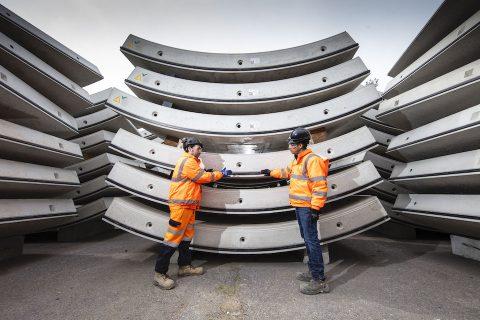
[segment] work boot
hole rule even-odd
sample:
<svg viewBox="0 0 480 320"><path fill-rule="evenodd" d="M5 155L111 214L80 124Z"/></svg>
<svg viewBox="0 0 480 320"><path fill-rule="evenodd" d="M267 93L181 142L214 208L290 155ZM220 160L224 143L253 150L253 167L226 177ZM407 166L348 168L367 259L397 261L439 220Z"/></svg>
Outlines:
<svg viewBox="0 0 480 320"><path fill-rule="evenodd" d="M309 295L313 295L321 293L327 293L329 292L329 288L328 283L324 280L313 280L313 278L310 282L304 285L301 285L300 290L301 293Z"/></svg>
<svg viewBox="0 0 480 320"><path fill-rule="evenodd" d="M183 266L179 267L178 274L178 276L201 275L205 272L204 271L203 267L194 267L191 265L186 265L188 266Z"/></svg>
<svg viewBox="0 0 480 320"><path fill-rule="evenodd" d="M308 282L312 280L312 276L310 271L306 271L304 272L298 272L296 276L296 279L300 281Z"/></svg>
<svg viewBox="0 0 480 320"><path fill-rule="evenodd" d="M156 272L155 272L153 284L164 290L169 290L175 287L176 284L174 280L170 278L169 278L167 274L163 274Z"/></svg>

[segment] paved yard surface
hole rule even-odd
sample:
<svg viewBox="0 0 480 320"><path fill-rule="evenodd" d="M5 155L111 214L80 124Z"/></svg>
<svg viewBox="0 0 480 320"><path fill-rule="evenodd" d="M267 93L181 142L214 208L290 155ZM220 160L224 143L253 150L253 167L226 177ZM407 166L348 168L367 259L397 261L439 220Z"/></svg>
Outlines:
<svg viewBox="0 0 480 320"><path fill-rule="evenodd" d="M113 231L88 241L73 243L58 243L45 239L25 244L24 255L0 264L0 316L2 320L15 319L320 319L480 319L480 263L452 255L448 238L408 241L383 238L371 234L358 236L330 245L331 263L327 268L332 293L323 295L306 296L299 293L295 273L306 267L300 262L298 253L280 254L264 256L234 256L197 253L195 263L204 265L207 271L204 276L179 279L177 288L169 292L162 291L152 285L153 267L157 245L147 240L119 231ZM171 274L177 272L176 261L172 260Z"/></svg>

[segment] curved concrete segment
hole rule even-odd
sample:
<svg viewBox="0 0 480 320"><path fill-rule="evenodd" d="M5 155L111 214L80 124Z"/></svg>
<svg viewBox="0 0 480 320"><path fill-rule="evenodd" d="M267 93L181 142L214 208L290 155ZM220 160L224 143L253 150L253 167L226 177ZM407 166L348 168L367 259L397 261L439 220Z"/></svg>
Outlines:
<svg viewBox="0 0 480 320"><path fill-rule="evenodd" d="M81 206L77 208L77 215L62 219L55 225L48 229L57 230L70 227L76 225L92 220L97 219L101 219L111 203L113 198L108 197L104 197L93 201Z"/></svg>
<svg viewBox="0 0 480 320"><path fill-rule="evenodd" d="M116 132L120 128L122 128L133 133L139 134L138 132L131 122L127 119L121 115L109 109L105 109L80 117L76 118L78 129L80 135L86 135L101 130Z"/></svg>
<svg viewBox="0 0 480 320"><path fill-rule="evenodd" d="M2 119L4 119L33 129L60 137L65 138L71 137L78 134L78 129L75 119L69 114L21 80L8 70L0 65L0 103Z"/></svg>
<svg viewBox="0 0 480 320"><path fill-rule="evenodd" d="M454 0L444 0L437 10L422 29L397 61L387 75L394 77L438 42L451 32L454 28L467 19L474 13L480 10L480 3L476 0L464 0L460 1Z"/></svg>
<svg viewBox="0 0 480 320"><path fill-rule="evenodd" d="M384 156L371 152L367 152L367 153L364 160L367 161L371 161L377 169L380 174L385 178L389 178L392 171L396 166L403 164L403 162L402 162L388 158Z"/></svg>
<svg viewBox="0 0 480 320"><path fill-rule="evenodd" d="M19 197L38 198L47 196L58 195L76 189L80 184L75 171L62 169L39 165L0 159L0 198Z"/></svg>
<svg viewBox="0 0 480 320"><path fill-rule="evenodd" d="M83 160L83 156L78 144L68 141L37 131L0 119L0 143L1 157L5 159L27 161L31 163L63 167Z"/></svg>
<svg viewBox="0 0 480 320"><path fill-rule="evenodd" d="M390 98L413 88L473 61L479 58L478 52L480 51L480 11L478 11L460 25L401 72L386 85L384 98Z"/></svg>
<svg viewBox="0 0 480 320"><path fill-rule="evenodd" d="M77 117L83 116L106 109L105 108L105 104L109 97L113 88L112 87L108 88L93 94L89 96L93 105L89 107L81 110L78 110L77 115Z"/></svg>
<svg viewBox="0 0 480 320"><path fill-rule="evenodd" d="M269 177L260 176L258 171L251 174L240 174L234 171L234 175L229 177L225 177L219 181L214 183L212 187L216 187L232 189L247 189L264 188L279 187L287 183L286 179L276 179ZM337 172L351 167L367 161L366 156L367 152L362 152L352 155L346 155L345 157L334 160L330 160L328 170L330 175ZM161 172L165 176L169 176L172 170L156 167L155 171Z"/></svg>
<svg viewBox="0 0 480 320"><path fill-rule="evenodd" d="M239 222L219 223L200 221L196 222L194 239L192 243L192 249L199 251L238 254L259 254L297 250L304 247L304 242L300 235L297 220L266 224L258 223L252 223L248 224ZM324 244L340 240L367 230L383 223L389 219L384 209L376 197L352 197L344 201L338 202L328 210L325 209L319 220L319 233L320 241ZM104 216L105 221L129 232L156 242L161 242L168 226L169 215L163 211L157 210L128 198L115 198Z"/></svg>
<svg viewBox="0 0 480 320"><path fill-rule="evenodd" d="M324 69L351 59L359 47L346 31L334 36L315 42L295 47L275 51L239 54L208 53L185 50L158 44L130 34L120 49L134 66L139 66L157 72L165 74L173 74L177 77L186 79L210 82L235 83L270 81L294 77Z"/></svg>
<svg viewBox="0 0 480 320"><path fill-rule="evenodd" d="M220 189L207 187L203 188L200 212L224 214L262 214L276 212L291 211L292 209L289 203L288 194L289 186L261 189ZM153 173L141 170L123 163L116 163L107 178L108 183L124 191L151 201L168 205L168 196L170 184L170 180L161 177ZM371 162L365 162L328 177L328 184L329 188L327 201L332 202L355 194L380 183L382 179Z"/></svg>
<svg viewBox="0 0 480 320"><path fill-rule="evenodd" d="M149 164L172 170L180 156L184 153L183 149L177 148L146 139L123 130L119 130L111 142L111 149L119 153ZM286 166L293 158L292 154L287 150L282 151L252 154L232 154L202 153L200 157L205 167L220 170L225 167L229 168L237 175L246 175L259 174L259 171L266 168L274 168ZM313 151L318 154L329 158L331 164L339 160L376 147L376 142L368 128L363 127L339 137L309 146Z"/></svg>
<svg viewBox="0 0 480 320"><path fill-rule="evenodd" d="M78 177L74 171L27 163L0 159L0 197L5 198L15 196L27 196L31 198L36 198L45 196L58 195L78 187L79 183Z"/></svg>
<svg viewBox="0 0 480 320"><path fill-rule="evenodd" d="M102 175L81 184L80 188L76 188L76 189L64 194L63 197L68 198L72 198L76 204L84 204L98 199L104 197L108 197L121 196L126 194L120 190L110 186L105 181L107 175Z"/></svg>
<svg viewBox="0 0 480 320"><path fill-rule="evenodd" d="M371 128L369 128L376 141L378 145L375 149L371 150L374 152L382 155L386 152L388 147L392 140L395 136L391 134Z"/></svg>
<svg viewBox="0 0 480 320"><path fill-rule="evenodd" d="M103 79L99 69L93 64L31 24L0 4L0 29L12 39L44 61L83 87Z"/></svg>
<svg viewBox="0 0 480 320"><path fill-rule="evenodd" d="M389 134L396 135L400 134L404 132L404 130L398 128L378 120L377 115L379 111L376 109L371 109L361 115L361 119L364 121L365 125L376 130L378 130Z"/></svg>
<svg viewBox="0 0 480 320"><path fill-rule="evenodd" d="M83 154L92 157L97 156L101 154L109 152L109 147L111 142L115 135L115 133L108 131L102 130L83 136L79 138L69 140L78 144L81 149Z"/></svg>
<svg viewBox="0 0 480 320"><path fill-rule="evenodd" d="M107 175L113 167L115 163L119 162L128 164L134 166L138 167L145 168L145 164L141 162L135 160L131 160L114 154L105 153L89 159L75 164L65 168L75 170L81 182L87 181L97 177L101 175Z"/></svg>
<svg viewBox="0 0 480 320"><path fill-rule="evenodd" d="M480 150L476 150L435 158L396 165L389 180L397 184L417 193L448 193L471 194L480 194Z"/></svg>
<svg viewBox="0 0 480 320"><path fill-rule="evenodd" d="M75 206L71 199L0 199L0 237L4 237L27 234L42 231L58 224L66 218L72 218L77 215Z"/></svg>
<svg viewBox="0 0 480 320"><path fill-rule="evenodd" d="M364 191L359 194L364 194L376 196L380 199L393 204L399 194L404 194L409 193L409 191L388 181L389 180L383 180L382 182L376 185L371 188Z"/></svg>
<svg viewBox="0 0 480 320"><path fill-rule="evenodd" d="M412 161L441 156L480 148L480 110L480 104L465 110L441 119L397 136L393 138L388 148L387 154L406 161Z"/></svg>
<svg viewBox="0 0 480 320"><path fill-rule="evenodd" d="M145 128L151 132L179 138L189 135L193 135L199 137L205 145L205 151L231 153L250 153L281 150L285 148L286 140L293 129L300 126L307 128L320 140L331 138L360 127L362 122L357 116L376 105L380 99L379 94L373 86L367 86L326 102L299 109L270 114L237 116L215 115L195 113L164 107L135 97L115 89L107 102L108 107L130 119L136 126Z"/></svg>
<svg viewBox="0 0 480 320"><path fill-rule="evenodd" d="M442 232L470 237L479 238L480 232L480 211L477 209L480 202L480 195L453 195L421 194L402 194L398 196L393 208L394 214L394 218L417 226L424 227Z"/></svg>
<svg viewBox="0 0 480 320"><path fill-rule="evenodd" d="M480 96L478 93L480 89L480 59L473 62L392 98L384 101L380 103L377 118L380 120L402 129L406 130L410 130L437 120L480 103Z"/></svg>
<svg viewBox="0 0 480 320"><path fill-rule="evenodd" d="M331 173L345 169L360 163L366 161L366 156L368 152L369 151L363 151L358 153L350 155L346 155L345 157L334 160L330 159L329 166L328 171L329 169L329 173Z"/></svg>
<svg viewBox="0 0 480 320"><path fill-rule="evenodd" d="M13 41L4 34L0 32L0 58L4 66L47 98L71 114L76 115L77 110L87 108L92 105L88 92L81 87L30 52Z"/></svg>
<svg viewBox="0 0 480 320"><path fill-rule="evenodd" d="M251 174L240 174L234 171L234 175L229 177L225 177L219 181L214 183L212 187L217 187L231 189L249 189L264 188L279 187L287 183L287 179L276 179L269 177L260 176L258 171ZM334 173L351 167L359 164L367 160L365 155L369 152L365 151L351 155L346 155L341 158L337 158L334 160L330 159L328 171L331 176ZM161 172L165 176L169 176L171 172L171 169L161 169L160 167L156 167L155 171ZM272 159L277 159L273 157Z"/></svg>
<svg viewBox="0 0 480 320"><path fill-rule="evenodd" d="M289 110L310 105L324 101L352 91L369 75L369 71L359 57L330 68L294 78L265 82L241 84L209 83L181 79L153 72L139 67L135 68L125 82L137 96L148 101L160 104L166 101L173 103L175 108L195 112L215 114L246 115L270 113Z"/></svg>
<svg viewBox="0 0 480 320"><path fill-rule="evenodd" d="M155 140L160 142L161 143L165 142L166 136L160 136L160 137L154 134L143 128L137 128L137 131L140 136L147 139L151 140Z"/></svg>

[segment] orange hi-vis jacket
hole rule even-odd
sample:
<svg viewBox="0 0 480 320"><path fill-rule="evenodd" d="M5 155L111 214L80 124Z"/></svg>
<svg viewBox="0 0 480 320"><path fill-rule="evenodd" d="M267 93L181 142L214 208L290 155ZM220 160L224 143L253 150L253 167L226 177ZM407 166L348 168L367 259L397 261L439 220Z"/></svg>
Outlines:
<svg viewBox="0 0 480 320"><path fill-rule="evenodd" d="M289 195L289 201L291 206L296 207L309 207L313 209L318 210L323 207L326 201L328 188L327 182L328 168L329 160L313 153L311 149L306 149L298 154L297 158L292 161L285 169L276 169L271 171L270 176L277 178L290 178Z"/></svg>
<svg viewBox="0 0 480 320"><path fill-rule="evenodd" d="M202 190L201 189L201 184L214 182L219 180L223 177L222 173L217 171L213 172L207 172L200 167L201 160L188 153L184 153L178 161L173 172L169 194L169 207L186 207L195 210L199 208L200 204Z"/></svg>

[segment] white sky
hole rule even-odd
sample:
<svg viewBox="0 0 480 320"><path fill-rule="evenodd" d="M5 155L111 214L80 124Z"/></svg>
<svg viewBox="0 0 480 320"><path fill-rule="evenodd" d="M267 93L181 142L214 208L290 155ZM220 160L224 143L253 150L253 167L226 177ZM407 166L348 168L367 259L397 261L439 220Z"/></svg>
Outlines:
<svg viewBox="0 0 480 320"><path fill-rule="evenodd" d="M86 88L91 94L112 86L131 93L123 81L134 68L120 52L119 48L130 33L155 42L175 47L198 51L235 53L267 51L291 47L315 41L346 31L361 45L357 53L371 71L371 77L380 79L378 88L382 91L389 80L388 71L442 2L441 0L365 0L361 1L353 0L190 0L120 0L116 1L98 0L0 0L0 3L98 66L105 79Z"/></svg>

